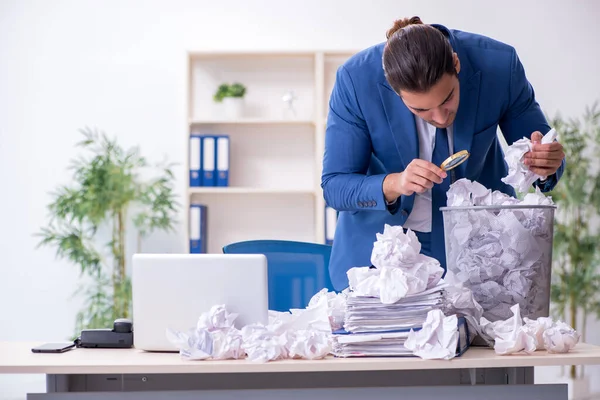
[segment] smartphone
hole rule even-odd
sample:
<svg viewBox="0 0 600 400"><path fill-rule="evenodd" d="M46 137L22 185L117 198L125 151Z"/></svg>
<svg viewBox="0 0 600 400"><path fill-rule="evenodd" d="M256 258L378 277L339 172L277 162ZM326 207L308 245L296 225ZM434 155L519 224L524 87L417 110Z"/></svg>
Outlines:
<svg viewBox="0 0 600 400"><path fill-rule="evenodd" d="M62 353L67 351L75 347L75 343L71 342L66 342L62 343L48 343L32 348L32 352L37 353Z"/></svg>

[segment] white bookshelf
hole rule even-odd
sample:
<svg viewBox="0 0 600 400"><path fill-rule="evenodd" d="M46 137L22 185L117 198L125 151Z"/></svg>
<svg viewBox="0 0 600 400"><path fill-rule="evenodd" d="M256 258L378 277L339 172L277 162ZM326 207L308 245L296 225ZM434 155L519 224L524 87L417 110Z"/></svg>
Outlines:
<svg viewBox="0 0 600 400"><path fill-rule="evenodd" d="M209 253L221 253L224 245L238 241L261 239L277 239L324 243L324 201L320 183L328 103L338 67L355 52L325 52L321 51L293 52L192 52L188 53L187 111L188 129L186 137L186 217L189 204L194 203L207 205L207 240ZM191 133L229 135L230 141L229 187L189 187L189 137ZM244 116L235 120L225 118L221 104L213 102L213 95L220 83L240 82L247 87ZM295 102L296 116L292 118L284 112L285 105L281 97L289 90L293 90L298 98ZM185 246L189 250L189 223L188 219Z"/></svg>

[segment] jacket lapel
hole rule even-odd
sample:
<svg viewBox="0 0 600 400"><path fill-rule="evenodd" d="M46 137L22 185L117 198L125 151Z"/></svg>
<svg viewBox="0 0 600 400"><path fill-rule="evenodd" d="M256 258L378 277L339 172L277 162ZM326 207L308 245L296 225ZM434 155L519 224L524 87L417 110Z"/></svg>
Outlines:
<svg viewBox="0 0 600 400"><path fill-rule="evenodd" d="M406 167L413 159L418 158L419 151L418 146L418 139L416 127L413 115L404 104L402 100L391 88L387 83L379 83L378 87L384 108L386 116L395 144L397 150L400 155L403 166Z"/></svg>
<svg viewBox="0 0 600 400"><path fill-rule="evenodd" d="M453 128L453 145L455 153L462 150L471 151L473 137L478 109L479 98L480 78L481 75L479 71L470 75L470 68L462 76L459 72L460 92L460 102ZM459 172L459 177L466 177L467 166L470 160L467 160L456 168Z"/></svg>

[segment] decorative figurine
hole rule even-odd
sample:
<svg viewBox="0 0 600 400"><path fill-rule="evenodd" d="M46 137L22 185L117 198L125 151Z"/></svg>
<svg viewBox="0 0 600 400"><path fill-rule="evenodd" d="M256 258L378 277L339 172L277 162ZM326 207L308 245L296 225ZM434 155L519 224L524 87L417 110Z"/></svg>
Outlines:
<svg viewBox="0 0 600 400"><path fill-rule="evenodd" d="M296 97L294 90L290 90L284 94L282 98L282 102L286 103L286 107L284 108L283 113L284 119L292 119L296 118L296 111L293 104L297 99L297 95Z"/></svg>

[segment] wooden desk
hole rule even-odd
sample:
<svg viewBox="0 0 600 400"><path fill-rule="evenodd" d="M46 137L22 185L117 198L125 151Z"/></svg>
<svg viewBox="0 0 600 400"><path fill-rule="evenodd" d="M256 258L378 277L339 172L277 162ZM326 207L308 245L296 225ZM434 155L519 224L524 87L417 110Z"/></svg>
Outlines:
<svg viewBox="0 0 600 400"><path fill-rule="evenodd" d="M562 385L533 385L533 366L586 365L600 364L600 347L581 343L573 351L566 354L550 354L541 350L532 355L497 356L491 349L472 347L461 357L450 360L424 360L417 358L363 358L337 359L332 357L322 360L286 360L264 363L255 363L245 360L209 361L185 361L176 353L149 353L134 349L76 349L60 354L33 354L31 348L41 343L11 342L0 342L0 374L47 374L47 391L54 394L44 398L89 398L83 393L76 394L66 392L106 392L120 393L117 398L139 398L130 396L143 394L144 398L161 398L141 391L150 391L156 396L163 395L169 390L169 398L201 390L204 398L226 398L225 394L244 390L245 400L253 394L262 399L278 393L288 398L311 398L322 395L330 397L344 388L351 391L344 394L345 400L367 389L370 397L377 392L384 398L413 390L422 399L427 398L427 393L441 390L445 398L491 398L491 391L504 398L509 395L527 396L528 400L534 400L537 392L545 398L566 398L566 387Z"/></svg>

